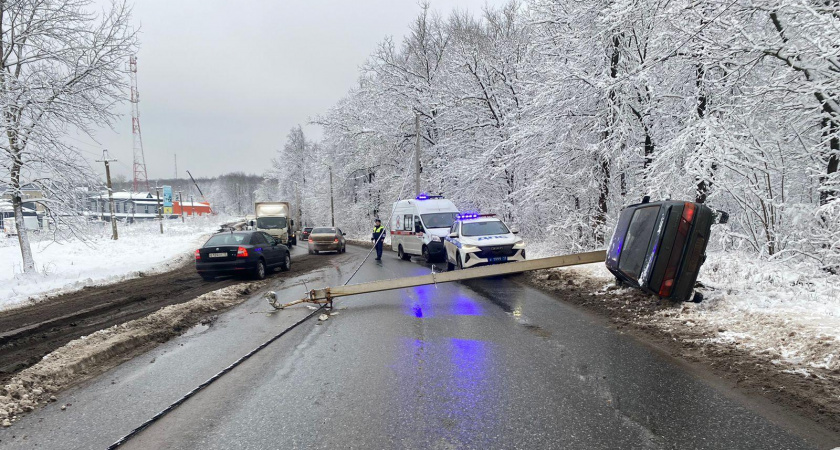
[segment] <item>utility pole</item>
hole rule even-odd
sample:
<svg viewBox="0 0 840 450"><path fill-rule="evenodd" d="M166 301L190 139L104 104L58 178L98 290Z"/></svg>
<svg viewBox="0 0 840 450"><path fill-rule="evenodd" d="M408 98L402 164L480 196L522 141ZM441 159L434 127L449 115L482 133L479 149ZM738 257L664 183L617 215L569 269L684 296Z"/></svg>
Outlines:
<svg viewBox="0 0 840 450"><path fill-rule="evenodd" d="M175 178L177 181L178 177L177 160L177 153L175 153L174 156L174 166Z"/></svg>
<svg viewBox="0 0 840 450"><path fill-rule="evenodd" d="M184 206L183 195L182 191L178 191L178 196L180 204L180 213L183 224L185 222L184 215Z"/></svg>
<svg viewBox="0 0 840 450"><path fill-rule="evenodd" d="M330 191L330 195L331 217L331 222L333 227L335 227L334 205L333 194L333 183L332 168L333 167L329 166L329 171Z"/></svg>
<svg viewBox="0 0 840 450"><path fill-rule="evenodd" d="M302 207L300 197L300 184L296 181L292 181L295 185L295 200L297 207L297 211L296 218L297 222L296 229L298 230L302 229Z"/></svg>
<svg viewBox="0 0 840 450"><path fill-rule="evenodd" d="M113 197L113 193L110 172L110 162L118 160L109 158L107 150L103 150L103 155L101 160L97 160L97 162L104 162L106 172L106 176L110 208L110 218L112 229L112 240L118 240L118 234L115 213L115 205Z"/></svg>
<svg viewBox="0 0 840 450"><path fill-rule="evenodd" d="M420 135L420 115L417 111L415 114L415 131L416 135L415 148L414 160L415 164L415 195L420 195L420 150L421 146Z"/></svg>
<svg viewBox="0 0 840 450"><path fill-rule="evenodd" d="M163 188L160 186L155 186L156 195L157 199L157 208L158 218L160 226L160 233L163 234L163 220L161 199L160 194L160 190Z"/></svg>

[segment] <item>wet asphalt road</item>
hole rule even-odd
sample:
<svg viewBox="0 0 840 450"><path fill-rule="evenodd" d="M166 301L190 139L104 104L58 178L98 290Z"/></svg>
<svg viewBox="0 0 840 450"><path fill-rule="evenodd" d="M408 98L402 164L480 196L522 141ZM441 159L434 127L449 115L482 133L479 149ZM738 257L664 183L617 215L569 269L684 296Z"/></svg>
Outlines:
<svg viewBox="0 0 840 450"><path fill-rule="evenodd" d="M310 321L264 350L129 442L124 448L139 449L437 448L690 449L796 449L813 447L739 404L632 339L604 326L601 321L538 291L504 278L447 284L345 298L336 303L338 314L320 325ZM0 448L103 448L264 340L310 312L303 305L270 315L262 299L254 298L220 317L212 327L178 338L60 397L59 402L32 413L10 429L0 431ZM333 262L333 267L285 282L277 291L284 298L299 298L305 280L309 288L343 281L367 250L348 246L348 253ZM430 269L417 261L404 263L388 252L383 265L369 260L352 282L425 274ZM74 403L67 411L59 411L58 404Z"/></svg>

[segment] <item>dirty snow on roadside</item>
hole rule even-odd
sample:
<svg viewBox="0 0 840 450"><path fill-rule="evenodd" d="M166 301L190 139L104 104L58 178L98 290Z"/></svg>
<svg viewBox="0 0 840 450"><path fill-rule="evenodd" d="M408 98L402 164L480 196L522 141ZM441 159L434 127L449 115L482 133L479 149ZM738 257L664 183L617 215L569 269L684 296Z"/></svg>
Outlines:
<svg viewBox="0 0 840 450"><path fill-rule="evenodd" d="M814 370L840 371L840 276L830 274L804 261L790 262L777 262L758 259L751 255L734 252L710 251L698 278L701 285L698 289L705 297L700 304L688 303L672 308L658 310L653 316L641 320L650 320L652 325L672 331L685 327L706 331L707 339L699 344L734 346L769 360L783 370L792 370L809 377ZM591 279L602 285L602 290L593 294L602 295L613 286L613 277L602 262L563 269ZM530 253L533 257L550 256L546 249L536 246ZM635 289L624 288L611 293L637 294Z"/></svg>
<svg viewBox="0 0 840 450"><path fill-rule="evenodd" d="M0 248L0 310L43 299L47 296L77 290L87 286L112 282L167 270L192 258L192 252L227 218L217 216L188 218L183 224L180 220L168 220L164 222L164 235L160 234L158 222L143 222L132 224L119 224L119 240L112 241L110 223L97 223L91 225L89 241L84 242L78 239L54 240L48 235L30 235L37 274L22 275L21 257L16 237L8 238L0 236L0 241L4 241Z"/></svg>

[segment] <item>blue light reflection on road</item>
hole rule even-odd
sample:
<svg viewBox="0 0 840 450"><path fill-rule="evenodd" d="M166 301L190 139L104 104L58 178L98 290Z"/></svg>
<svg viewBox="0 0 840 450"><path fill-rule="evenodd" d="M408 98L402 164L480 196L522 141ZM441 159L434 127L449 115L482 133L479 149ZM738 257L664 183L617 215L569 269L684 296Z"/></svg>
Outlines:
<svg viewBox="0 0 840 450"><path fill-rule="evenodd" d="M432 306L432 299L435 287L433 286L418 286L408 291L407 295L403 295L403 313L407 315L419 318L427 318L435 316Z"/></svg>
<svg viewBox="0 0 840 450"><path fill-rule="evenodd" d="M403 337L399 347L400 351L391 367L402 388L401 395L394 399L402 405L396 408L413 410L416 417L425 423L423 436L401 436L397 427L395 437L399 439L412 439L416 444L428 439L429 443L444 443L455 448L489 448L502 423L501 418L506 410L496 367L493 342L455 338L436 338L428 341Z"/></svg>
<svg viewBox="0 0 840 450"><path fill-rule="evenodd" d="M454 315L473 316L479 316L483 315L483 311L482 307L479 303L472 299L463 295L458 295L453 300L450 306L450 314Z"/></svg>
<svg viewBox="0 0 840 450"><path fill-rule="evenodd" d="M494 378L491 373L493 367L492 354L492 344L486 341L466 339L450 338L445 344L449 359L449 382L446 387L449 401L438 403L442 410L438 413L457 425L440 431L445 434L455 432L450 441L472 446L482 441L481 437L486 435L486 431L495 429L498 424L498 414L503 410L497 397L498 391L493 382Z"/></svg>

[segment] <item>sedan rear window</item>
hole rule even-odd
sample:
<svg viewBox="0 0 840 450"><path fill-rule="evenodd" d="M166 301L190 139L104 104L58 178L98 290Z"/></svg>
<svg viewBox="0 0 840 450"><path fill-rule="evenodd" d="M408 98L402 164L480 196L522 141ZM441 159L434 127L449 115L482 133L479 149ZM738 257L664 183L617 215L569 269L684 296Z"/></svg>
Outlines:
<svg viewBox="0 0 840 450"><path fill-rule="evenodd" d="M248 242L251 234L238 234L227 233L223 234L218 234L213 236L205 243L205 247L228 245L241 245Z"/></svg>
<svg viewBox="0 0 840 450"><path fill-rule="evenodd" d="M334 234L336 233L336 229L334 228L314 228L311 232L311 234Z"/></svg>
<svg viewBox="0 0 840 450"><path fill-rule="evenodd" d="M644 262L660 208L659 206L641 208L635 211L631 220L620 257L619 262L619 269L628 276L635 279L639 278Z"/></svg>

